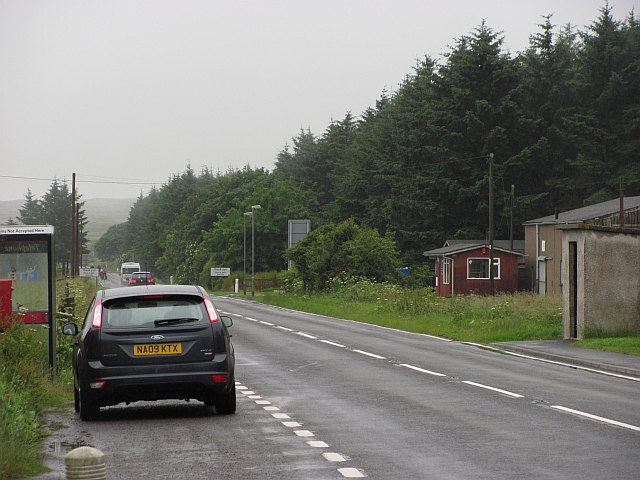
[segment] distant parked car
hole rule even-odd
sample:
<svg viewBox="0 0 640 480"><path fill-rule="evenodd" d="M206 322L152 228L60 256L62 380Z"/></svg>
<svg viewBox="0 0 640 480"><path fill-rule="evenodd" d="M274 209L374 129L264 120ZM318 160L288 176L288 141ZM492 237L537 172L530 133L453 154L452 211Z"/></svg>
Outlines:
<svg viewBox="0 0 640 480"><path fill-rule="evenodd" d="M129 281L129 286L150 285L155 285L155 280L150 272L144 272L138 271L140 272L135 272L131 274Z"/></svg>
<svg viewBox="0 0 640 480"><path fill-rule="evenodd" d="M142 289L124 287L97 291L80 330L75 323L64 324L62 330L64 334L75 336L72 362L74 378L74 407L82 420L91 420L98 416L100 407L126 402L149 401L164 399L196 399L215 407L218 414L233 414L236 410L236 395L234 378L235 356L227 328L232 325L231 317L220 316L203 287L180 285L153 285Z"/></svg>

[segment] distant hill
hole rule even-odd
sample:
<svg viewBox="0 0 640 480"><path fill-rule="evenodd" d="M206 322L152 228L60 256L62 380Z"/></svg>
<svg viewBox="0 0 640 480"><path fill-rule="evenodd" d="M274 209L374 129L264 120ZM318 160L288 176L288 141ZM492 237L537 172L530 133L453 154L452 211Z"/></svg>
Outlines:
<svg viewBox="0 0 640 480"><path fill-rule="evenodd" d="M125 222L128 218L129 212L136 199L86 199L84 207L88 221L88 238L90 246L94 244L106 231L110 226ZM10 217L15 220L19 213L19 209L23 204L24 200L15 200L11 201L0 201L0 224L6 223Z"/></svg>
<svg viewBox="0 0 640 480"><path fill-rule="evenodd" d="M84 207L88 221L88 238L90 246L94 244L106 231L111 226L127 221L131 208L137 199L86 199Z"/></svg>

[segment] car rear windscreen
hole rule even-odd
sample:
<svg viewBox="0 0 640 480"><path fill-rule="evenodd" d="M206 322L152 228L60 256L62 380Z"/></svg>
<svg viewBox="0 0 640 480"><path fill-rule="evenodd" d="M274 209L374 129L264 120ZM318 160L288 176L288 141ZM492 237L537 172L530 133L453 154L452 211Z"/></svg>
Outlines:
<svg viewBox="0 0 640 480"><path fill-rule="evenodd" d="M103 328L148 328L158 324L169 323L163 321L178 320L191 324L209 320L202 298L197 296L169 295L150 295L141 297L129 297L112 300L104 304L103 323ZM185 319L191 320L186 322Z"/></svg>

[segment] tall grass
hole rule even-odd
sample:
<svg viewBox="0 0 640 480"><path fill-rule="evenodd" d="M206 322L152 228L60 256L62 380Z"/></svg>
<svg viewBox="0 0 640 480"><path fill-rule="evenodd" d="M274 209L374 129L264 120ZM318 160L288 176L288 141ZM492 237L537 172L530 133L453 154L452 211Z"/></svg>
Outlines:
<svg viewBox="0 0 640 480"><path fill-rule="evenodd" d="M306 292L298 289L288 292L279 292L256 297L258 301L294 309L365 322L415 332L436 335L456 340L484 342L549 339L562 339L562 310L560 300L526 293L496 295L492 297L470 296L460 296L449 298L436 296L430 288L410 289L391 284L374 283L364 279L342 279L334 282L329 292Z"/></svg>
<svg viewBox="0 0 640 480"><path fill-rule="evenodd" d="M95 288L93 282L79 279L57 283L57 291L62 296L66 293L75 298L75 307L68 312L58 312L57 350L58 372L54 378L48 364L48 327L40 325L27 325L14 321L11 326L0 332L0 480L38 474L47 469L38 462L38 454L42 440L46 435L44 413L47 408L61 405L71 400L72 380L70 363L71 353L71 339L62 335L60 329L62 321L80 320L86 309ZM61 297L56 304L62 305Z"/></svg>

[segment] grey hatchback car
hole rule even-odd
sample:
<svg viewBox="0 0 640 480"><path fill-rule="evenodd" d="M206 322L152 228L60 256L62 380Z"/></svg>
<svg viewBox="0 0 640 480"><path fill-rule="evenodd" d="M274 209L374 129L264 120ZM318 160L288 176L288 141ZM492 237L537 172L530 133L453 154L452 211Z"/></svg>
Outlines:
<svg viewBox="0 0 640 480"><path fill-rule="evenodd" d="M74 405L82 420L92 420L98 416L100 407L122 403L168 399L196 399L216 408L218 414L233 414L236 410L236 397L234 375L235 359L228 329L233 323L230 317L220 316L205 290L198 286L177 285L147 286L116 288L97 292L87 312L81 330L73 323L63 324L62 333L75 336L73 352L74 392Z"/></svg>

